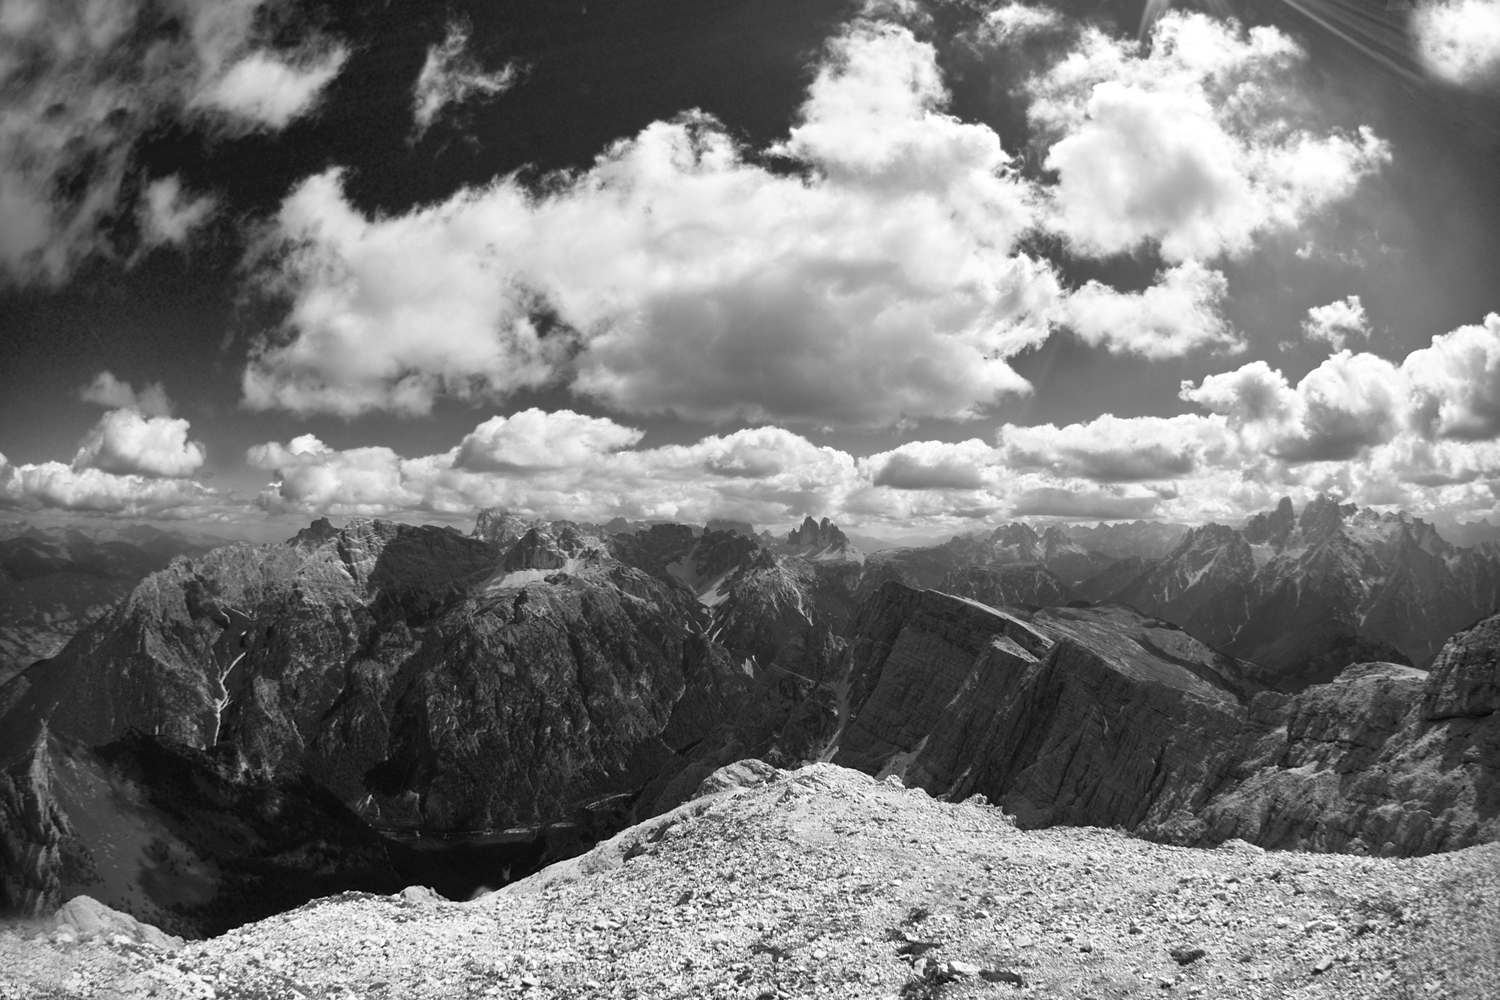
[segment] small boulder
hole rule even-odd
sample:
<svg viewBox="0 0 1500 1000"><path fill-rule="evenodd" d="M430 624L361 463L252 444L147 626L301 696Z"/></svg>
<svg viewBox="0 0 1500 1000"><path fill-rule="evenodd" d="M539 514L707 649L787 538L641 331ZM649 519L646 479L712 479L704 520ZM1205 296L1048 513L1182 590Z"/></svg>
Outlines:
<svg viewBox="0 0 1500 1000"><path fill-rule="evenodd" d="M78 896L70 900L57 910L54 916L54 924L59 931L70 930L80 937L98 937L108 940L124 939L168 951L182 948L184 941L180 938L166 933L129 915L115 910L88 896Z"/></svg>
<svg viewBox="0 0 1500 1000"><path fill-rule="evenodd" d="M757 787L773 782L784 773L779 769L758 759L745 759L721 767L705 777L692 797L698 798L724 791Z"/></svg>
<svg viewBox="0 0 1500 1000"><path fill-rule="evenodd" d="M413 885L402 890L399 896L403 903L410 905L425 905L443 901L443 897L429 887Z"/></svg>

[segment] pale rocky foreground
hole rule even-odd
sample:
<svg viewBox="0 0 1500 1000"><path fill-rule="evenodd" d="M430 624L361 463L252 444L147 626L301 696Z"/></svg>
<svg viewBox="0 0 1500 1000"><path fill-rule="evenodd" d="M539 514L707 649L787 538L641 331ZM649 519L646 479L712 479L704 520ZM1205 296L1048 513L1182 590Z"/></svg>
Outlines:
<svg viewBox="0 0 1500 1000"><path fill-rule="evenodd" d="M178 950L148 943L124 921L118 932L33 926L0 933L0 998L117 997L349 998L826 997L1446 997L1470 1000L1500 996L1500 844L1403 860L1266 851L1237 842L1212 850L1165 847L1099 828L1018 831L998 808L976 803L951 804L846 769L819 763L785 774L741 764L716 774L721 784L771 778L766 785L711 794L620 834L589 854L469 903L446 902L416 887L394 897L346 893Z"/></svg>

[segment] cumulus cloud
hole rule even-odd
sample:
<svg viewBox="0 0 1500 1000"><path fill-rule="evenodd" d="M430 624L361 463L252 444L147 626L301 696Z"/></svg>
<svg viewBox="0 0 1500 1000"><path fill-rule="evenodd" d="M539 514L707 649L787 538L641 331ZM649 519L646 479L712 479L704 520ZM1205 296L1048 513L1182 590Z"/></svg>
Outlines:
<svg viewBox="0 0 1500 1000"><path fill-rule="evenodd" d="M106 370L97 374L93 381L79 390L79 396L83 401L97 404L112 409L133 409L150 416L163 417L170 416L173 406L161 383L149 383L137 394L130 382L117 379L112 373Z"/></svg>
<svg viewBox="0 0 1500 1000"><path fill-rule="evenodd" d="M1016 41L1033 35L1058 29L1064 22L1060 13L1053 8L1029 5L1012 0L987 12L983 17L982 24L977 34L981 41L994 44Z"/></svg>
<svg viewBox="0 0 1500 1000"><path fill-rule="evenodd" d="M4 5L0 35L0 282L58 284L89 254L114 252L116 242L104 235L133 198L133 152L142 135L168 120L218 127L228 119L259 114L258 124L276 127L307 106L295 103L296 87L277 89L272 65L301 66L300 56L279 54L262 46L254 21L265 0L186 0L170 4L115 0L63 3L12 0ZM143 237L162 239L172 233L151 230L152 194L146 194ZM157 188L155 206L170 207ZM319 74L333 64L314 61Z"/></svg>
<svg viewBox="0 0 1500 1000"><path fill-rule="evenodd" d="M142 193L138 208L142 245L147 248L162 245L180 246L186 243L190 234L209 220L217 209L216 200L210 195L194 195L186 190L179 175L171 175L149 183Z"/></svg>
<svg viewBox="0 0 1500 1000"><path fill-rule="evenodd" d="M1433 338L1431 346L1412 352L1398 365L1371 353L1336 352L1294 386L1278 371L1259 361L1203 379L1199 385L1184 381L1180 396L1223 416L1248 449L1260 449L1290 462L1343 461L1409 434L1425 440L1480 441L1500 437L1500 314L1489 314L1483 324L1465 326Z"/></svg>
<svg viewBox="0 0 1500 1000"><path fill-rule="evenodd" d="M0 507L30 511L49 509L106 514L126 518L212 519L225 516L230 506L225 496L190 480L155 478L138 475L118 475L96 468L78 468L59 462L12 465L0 454Z"/></svg>
<svg viewBox="0 0 1500 1000"><path fill-rule="evenodd" d="M223 113L234 126L246 130L281 130L313 109L327 86L338 74L350 54L346 47L334 45L324 51L307 53L290 58L272 51L260 50L247 53L196 96L195 104Z"/></svg>
<svg viewBox="0 0 1500 1000"><path fill-rule="evenodd" d="M1430 74L1446 82L1465 87L1486 87L1500 83L1500 0L1431 0L1417 8L1411 17L1410 26L1417 55Z"/></svg>
<svg viewBox="0 0 1500 1000"><path fill-rule="evenodd" d="M1179 356L1204 346L1243 348L1219 310L1227 287L1223 274L1188 260L1157 275L1156 283L1139 293L1124 293L1093 280L1068 296L1059 309L1059 319L1087 343L1104 346L1113 353L1136 353L1152 359Z"/></svg>
<svg viewBox="0 0 1500 1000"><path fill-rule="evenodd" d="M1375 354L1353 354L1346 350L1331 356L1293 387L1280 372L1271 370L1264 362L1255 362L1236 371L1210 376L1197 385L1184 381L1180 396L1227 417L1229 427L1238 433L1248 450L1261 450L1291 462L1349 460L1368 447L1387 441L1401 429L1405 405L1404 385L1398 368Z"/></svg>
<svg viewBox="0 0 1500 1000"><path fill-rule="evenodd" d="M1414 424L1429 435L1466 440L1492 439L1500 435L1500 314L1490 313L1481 325L1468 325L1433 338L1431 345L1410 354L1401 365L1412 387Z"/></svg>
<svg viewBox="0 0 1500 1000"><path fill-rule="evenodd" d="M481 426L457 448L435 455L406 460L388 448L332 449L308 435L284 445L272 442L249 449L249 464L274 473L278 480L259 500L266 510L352 514L386 514L407 510L463 512L478 506L494 506L584 520L604 520L616 516L701 520L724 515L763 524L838 509L844 496L861 483L853 458L841 451L819 447L789 431L771 427L751 428L728 435L707 437L694 444L628 450L621 445L638 442L639 434L601 420L603 439L571 450L563 463L527 465L523 476L510 469L476 468L463 462L464 451L472 439L493 437ZM533 412L526 418L545 436L560 440L566 429L588 419L568 411Z"/></svg>
<svg viewBox="0 0 1500 1000"><path fill-rule="evenodd" d="M1048 224L1066 236L1075 253L1102 257L1154 244L1168 261L1203 260L1246 252L1259 232L1298 225L1325 206L1349 193L1357 182L1390 158L1387 145L1365 129L1354 135L1318 134L1294 124L1291 71L1303 54L1289 38L1272 28L1241 29L1202 15L1171 12L1157 22L1149 48L1087 29L1075 50L1034 82L1030 119L1053 140L1043 165L1059 173Z"/></svg>
<svg viewBox="0 0 1500 1000"><path fill-rule="evenodd" d="M74 471L93 469L118 475L175 478L190 476L202 466L205 459L205 450L201 443L188 440L189 421L161 416L148 417L132 408L107 411L87 435L72 464Z"/></svg>
<svg viewBox="0 0 1500 1000"><path fill-rule="evenodd" d="M870 473L872 485L900 490L975 490L994 483L997 469L997 456L993 449L977 438L958 443L929 441L908 443L892 451L874 455L860 463Z"/></svg>
<svg viewBox="0 0 1500 1000"><path fill-rule="evenodd" d="M507 416L497 416L481 424L461 442L454 463L456 467L479 471L524 472L559 468L581 464L593 458L634 445L644 436L642 431L620 425L610 419L589 417L567 410L550 413L533 408Z"/></svg>
<svg viewBox="0 0 1500 1000"><path fill-rule="evenodd" d="M1308 339L1326 342L1336 351L1343 350L1348 339L1352 336L1368 338L1369 332L1368 319L1359 296L1351 295L1344 299L1309 309L1307 318L1302 325L1302 331Z"/></svg>
<svg viewBox="0 0 1500 1000"><path fill-rule="evenodd" d="M998 432L999 451L1007 467L1019 470L1045 470L1061 477L1086 479L1098 483L1117 483L1172 480L1196 473L1206 453L1221 456L1225 446L1223 421L1194 415L1182 415L1170 418L1149 417L1119 418L1107 413L1091 421L1059 427L1051 424L1029 426L1005 425Z"/></svg>
<svg viewBox="0 0 1500 1000"><path fill-rule="evenodd" d="M400 217L369 219L349 206L336 171L309 179L286 200L277 218L272 279L292 299L284 333L257 352L243 378L246 405L353 415L373 408L425 413L438 395L493 396L556 379L622 413L674 412L691 419L873 425L926 416L969 418L1004 394L1029 388L1004 359L1044 338L1057 287L1051 269L1014 248L1033 220L1029 187L1009 172L1009 159L993 130L942 114L945 93L932 48L902 28L859 21L832 42L795 127L776 151L805 169L801 177L758 167L716 122L699 114L657 123L604 152L591 170L534 194L509 177Z"/></svg>
<svg viewBox="0 0 1500 1000"><path fill-rule="evenodd" d="M462 22L450 22L443 43L429 46L423 66L413 89L413 113L415 134L419 139L449 107L477 98L488 98L503 93L514 85L520 71L516 62L510 62L497 71L487 73L468 50L470 35L468 26Z"/></svg>

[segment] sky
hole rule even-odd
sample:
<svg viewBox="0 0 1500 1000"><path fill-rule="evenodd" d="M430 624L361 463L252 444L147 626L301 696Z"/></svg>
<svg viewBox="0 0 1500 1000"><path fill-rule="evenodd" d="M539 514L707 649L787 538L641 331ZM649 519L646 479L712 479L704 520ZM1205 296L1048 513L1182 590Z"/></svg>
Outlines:
<svg viewBox="0 0 1500 1000"><path fill-rule="evenodd" d="M50 523L144 520L245 537L283 537L314 517L376 516L467 525L480 506L583 521L734 519L776 529L813 515L892 540L971 530L1011 519L1237 521L1290 495L1299 504L1318 494L1443 520L1500 516L1500 0L1251 0L1025 3L1008 0L534 0L488 4L293 0L0 0L0 517Z"/></svg>

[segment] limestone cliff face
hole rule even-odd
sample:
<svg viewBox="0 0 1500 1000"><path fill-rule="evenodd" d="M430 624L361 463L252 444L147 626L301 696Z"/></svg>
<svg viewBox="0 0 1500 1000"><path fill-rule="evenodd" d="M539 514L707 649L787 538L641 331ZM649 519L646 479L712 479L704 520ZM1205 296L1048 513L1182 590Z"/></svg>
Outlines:
<svg viewBox="0 0 1500 1000"><path fill-rule="evenodd" d="M1500 657L1500 627L1491 622L1453 639L1432 676L1400 664L1360 664L1293 697L1264 690L1255 666L1218 653L1169 623L1122 608L992 609L948 595L888 585L866 604L850 630L849 712L830 759L872 773L895 773L935 794L959 798L978 792L1006 805L1025 824L1123 825L1148 836L1187 844L1211 844L1235 837L1270 846L1417 855L1500 838L1500 713L1456 714L1453 708L1488 706L1489 679Z"/></svg>

